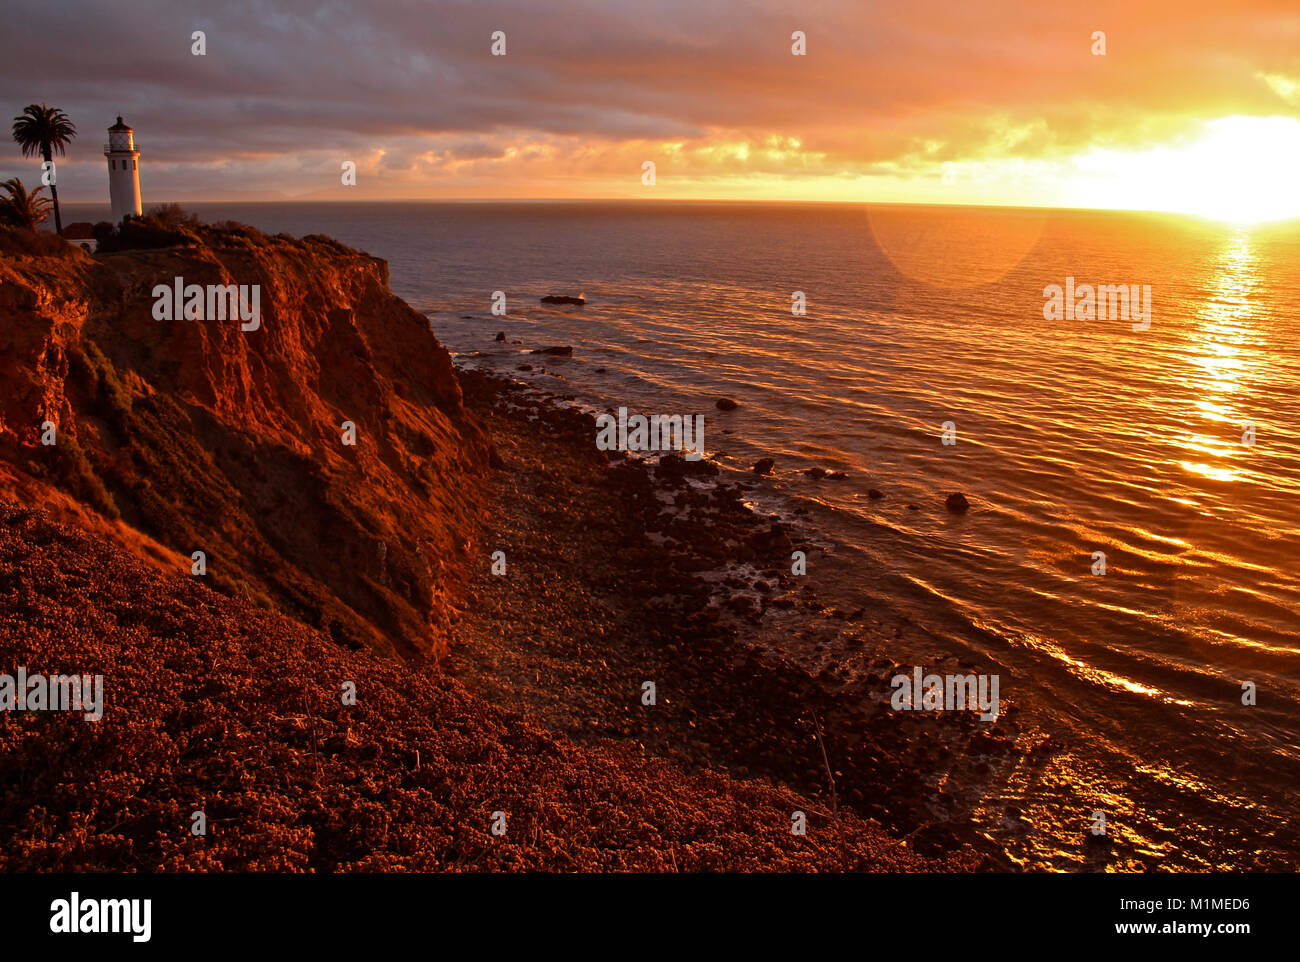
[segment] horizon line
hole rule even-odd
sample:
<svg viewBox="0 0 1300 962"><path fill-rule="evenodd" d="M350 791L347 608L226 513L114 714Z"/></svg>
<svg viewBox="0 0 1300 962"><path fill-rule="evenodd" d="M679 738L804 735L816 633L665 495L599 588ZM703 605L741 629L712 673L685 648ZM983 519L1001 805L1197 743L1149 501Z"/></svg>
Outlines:
<svg viewBox="0 0 1300 962"><path fill-rule="evenodd" d="M659 199L618 197L509 197L435 198L419 197L397 198L330 199L317 197L311 198L197 200L156 200L146 206L174 203L182 205L261 204L385 204L584 204L686 204L891 207L1085 213L1152 214L1189 218L1212 223L1226 223L1220 219L1194 212L1147 208L1070 207L1041 205L946 203L906 201L808 200L738 198L663 198ZM64 205L108 206L104 201L66 200ZM1300 217L1283 217L1260 224L1275 224L1298 220Z"/></svg>

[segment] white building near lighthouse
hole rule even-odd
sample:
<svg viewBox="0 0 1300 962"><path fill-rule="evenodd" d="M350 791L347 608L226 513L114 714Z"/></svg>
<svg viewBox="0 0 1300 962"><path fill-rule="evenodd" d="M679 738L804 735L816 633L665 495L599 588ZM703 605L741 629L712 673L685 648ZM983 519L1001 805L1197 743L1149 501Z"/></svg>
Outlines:
<svg viewBox="0 0 1300 962"><path fill-rule="evenodd" d="M109 166L109 180L112 222L118 225L126 216L140 216L142 212L138 167L139 151L135 149L132 128L124 124L122 117L118 115L116 124L108 129L109 141L104 150Z"/></svg>

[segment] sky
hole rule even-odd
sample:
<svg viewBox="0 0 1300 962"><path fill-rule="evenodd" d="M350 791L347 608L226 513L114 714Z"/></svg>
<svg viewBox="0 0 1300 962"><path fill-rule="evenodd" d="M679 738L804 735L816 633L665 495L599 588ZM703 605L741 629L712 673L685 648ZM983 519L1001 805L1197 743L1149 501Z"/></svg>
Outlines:
<svg viewBox="0 0 1300 962"><path fill-rule="evenodd" d="M715 0L371 3L156 0L6 0L5 30L0 37L0 104L14 117L27 103L44 102L64 108L81 133L57 171L61 200L100 201L106 197L105 131L120 113L135 128L145 200L488 198L687 198L1065 206L1179 210L1252 220L1300 210L1300 1L1094 0L722 3ZM0 176L39 182L39 167L7 141L0 148ZM341 183L345 162L356 164L356 186ZM505 54L492 55L495 31L505 35ZM195 30L204 32L205 55L193 54Z"/></svg>

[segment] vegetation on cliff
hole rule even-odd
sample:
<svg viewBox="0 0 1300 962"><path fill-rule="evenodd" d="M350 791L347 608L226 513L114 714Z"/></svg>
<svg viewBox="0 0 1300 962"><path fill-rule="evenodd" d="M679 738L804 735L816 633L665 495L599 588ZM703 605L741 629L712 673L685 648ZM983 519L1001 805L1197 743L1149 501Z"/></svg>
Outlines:
<svg viewBox="0 0 1300 962"><path fill-rule="evenodd" d="M220 590L284 608L345 644L406 653L436 649L478 504L479 483L493 456L489 442L463 407L449 357L430 332L426 320L390 292L385 263L322 237L269 237L242 225L215 227L157 216L128 226L122 233L148 235L152 247L91 257L67 246L51 254L14 231L0 264L0 375L7 387L0 404L0 478L23 502L43 504L71 519L88 506L113 530L135 531L172 553L173 570L190 571L193 552L204 552L208 583ZM187 285L242 285L259 288L260 327L243 331L238 320L154 320L154 291L180 278Z"/></svg>

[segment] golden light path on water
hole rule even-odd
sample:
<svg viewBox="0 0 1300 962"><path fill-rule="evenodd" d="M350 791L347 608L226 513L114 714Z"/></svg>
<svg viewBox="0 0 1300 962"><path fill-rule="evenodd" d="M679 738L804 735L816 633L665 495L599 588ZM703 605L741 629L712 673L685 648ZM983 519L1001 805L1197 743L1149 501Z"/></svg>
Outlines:
<svg viewBox="0 0 1300 962"><path fill-rule="evenodd" d="M1209 519L1223 507L1220 484L1244 483L1256 477L1249 466L1250 448L1242 442L1245 424L1260 417L1246 399L1264 362L1255 306L1261 284L1260 255L1250 227L1231 228L1199 267L1203 279L1195 303L1174 335L1181 348L1177 359L1159 361L1175 383L1180 380L1190 389L1178 427L1168 438L1176 448L1165 464L1187 473L1185 489L1174 499ZM1062 751L1034 773L1017 769L1003 774L1007 784L983 800L995 825L1006 803L1032 809L1040 823L1058 822L1056 833L1029 845L1015 859L1026 865L1067 864L1078 858L1067 841L1075 830L1061 812L1032 801L1046 783L1086 785L1098 808L1118 812L1144 808L1151 789L1180 803L1192 797L1248 808L1250 800L1234 797L1182 765L1132 752L1099 729L1091 738L1077 729L1072 737L1091 748ZM1073 650L1044 633L1026 632L1016 642L1048 657L1082 682L1118 694L1134 695L1172 709L1195 710L1201 703ZM1164 531L1135 526L1126 549L1130 557L1182 567L1184 578L1195 578L1219 567L1256 569L1263 576L1269 572L1182 530ZM1164 859L1176 848L1180 827L1155 814L1148 822L1128 821L1122 829L1139 854ZM1135 779L1117 784L1098 773L1092 753L1125 755ZM1269 651L1269 645L1239 636L1237 630L1206 626L1204 636L1207 644ZM900 270L912 266L899 256L911 239L901 228L888 232L873 222L877 242L893 241L886 253ZM1145 611L1119 600L1093 600L1094 610L1125 613L1141 619ZM933 595L959 604L961 599L937 583L922 584ZM1025 585L1022 591L1050 600L1053 589ZM1166 584L1151 582L1151 592L1168 591ZM932 283L936 279L905 270L915 278ZM1172 612L1165 616L1177 623L1184 613ZM1023 776L1028 781L1019 792L1016 783ZM1152 489L1151 495L1166 496L1164 489ZM952 277L943 277L948 286L957 286Z"/></svg>
<svg viewBox="0 0 1300 962"><path fill-rule="evenodd" d="M1238 228L1226 241L1220 255L1215 290L1202 302L1200 314L1203 323L1194 334L1199 352L1192 362L1204 372L1195 381L1204 393L1195 406L1210 420L1237 424L1243 431L1245 422L1251 420L1231 404L1243 376L1253 368L1256 358L1249 345L1256 331L1251 323L1253 315L1252 301L1257 282L1256 263L1249 228ZM1238 470L1222 463L1240 455L1239 445L1201 434L1192 434L1180 442L1182 447L1216 459L1221 463L1179 461L1183 469L1214 481L1229 482L1241 479Z"/></svg>

